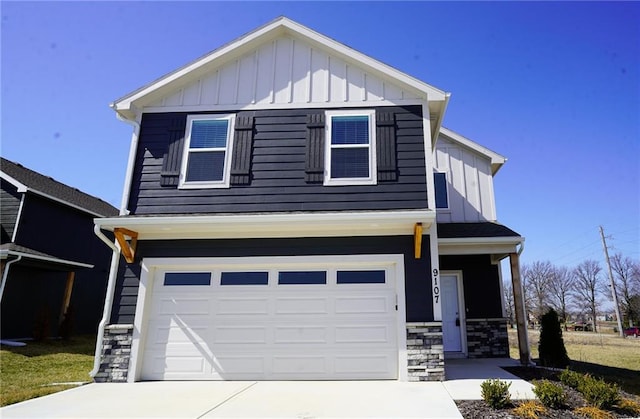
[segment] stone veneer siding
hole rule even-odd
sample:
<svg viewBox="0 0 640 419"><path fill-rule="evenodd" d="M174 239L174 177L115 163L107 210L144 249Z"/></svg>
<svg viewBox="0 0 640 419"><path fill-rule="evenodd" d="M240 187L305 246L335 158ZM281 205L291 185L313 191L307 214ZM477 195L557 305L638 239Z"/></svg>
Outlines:
<svg viewBox="0 0 640 419"><path fill-rule="evenodd" d="M99 371L94 378L94 382L127 382L133 331L133 325L111 325L105 327L103 341Z"/></svg>
<svg viewBox="0 0 640 419"><path fill-rule="evenodd" d="M444 361L444 354L442 334L442 322L422 322L420 323L407 323L407 343L408 381L443 381L445 378Z"/></svg>
<svg viewBox="0 0 640 419"><path fill-rule="evenodd" d="M509 351L507 325L507 319L503 318L490 318L486 319L466 319L468 358L484 358L509 357Z"/></svg>

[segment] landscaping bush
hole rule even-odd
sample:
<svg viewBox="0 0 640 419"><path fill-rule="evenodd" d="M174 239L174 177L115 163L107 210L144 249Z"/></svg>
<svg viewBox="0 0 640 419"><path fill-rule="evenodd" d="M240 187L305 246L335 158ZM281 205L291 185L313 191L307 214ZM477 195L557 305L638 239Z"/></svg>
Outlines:
<svg viewBox="0 0 640 419"><path fill-rule="evenodd" d="M515 408L513 409L513 413L519 417L531 419L537 419L541 415L545 415L549 412L543 405L538 402L534 400L528 400L521 403Z"/></svg>
<svg viewBox="0 0 640 419"><path fill-rule="evenodd" d="M559 375L559 378L562 383L572 388L577 389L580 385L585 379L585 375L568 369L564 369Z"/></svg>
<svg viewBox="0 0 640 419"><path fill-rule="evenodd" d="M543 405L552 409L561 409L565 404L566 396L563 390L559 385L547 380L543 380L534 382L533 392Z"/></svg>
<svg viewBox="0 0 640 419"><path fill-rule="evenodd" d="M622 413L631 417L635 417L640 416L640 403L637 402L631 399L624 398L619 400L616 406L616 410L622 411Z"/></svg>
<svg viewBox="0 0 640 419"><path fill-rule="evenodd" d="M562 333L557 313L553 309L549 309L541 318L541 329L538 349L540 362L542 366L560 368L564 368L569 365L569 360L562 336Z"/></svg>
<svg viewBox="0 0 640 419"><path fill-rule="evenodd" d="M481 394L484 401L491 407L495 409L501 409L510 406L511 402L509 390L511 384L498 379L489 379L481 382Z"/></svg>
<svg viewBox="0 0 640 419"><path fill-rule="evenodd" d="M584 407L580 407L574 410L575 413L579 415L591 419L613 419L614 415L604 410L591 406Z"/></svg>
<svg viewBox="0 0 640 419"><path fill-rule="evenodd" d="M583 395L588 404L601 409L611 409L620 399L618 388L616 384L610 384L600 379L597 379L589 376L585 376L583 381L578 387L578 391Z"/></svg>

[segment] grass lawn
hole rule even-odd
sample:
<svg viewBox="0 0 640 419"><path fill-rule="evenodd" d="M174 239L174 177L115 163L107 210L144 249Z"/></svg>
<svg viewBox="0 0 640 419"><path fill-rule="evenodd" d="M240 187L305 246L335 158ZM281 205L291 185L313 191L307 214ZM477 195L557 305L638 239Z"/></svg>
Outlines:
<svg viewBox="0 0 640 419"><path fill-rule="evenodd" d="M563 331L563 339L571 362L570 369L601 377L607 381L619 384L622 389L630 393L640 395L640 339L631 338L623 339L617 335L606 333ZM529 330L529 337L532 359L538 359L539 330ZM509 329L510 356L518 359L517 335L515 329Z"/></svg>
<svg viewBox="0 0 640 419"><path fill-rule="evenodd" d="M88 374L93 366L93 359L95 348L95 335L74 337L70 341L52 340L41 342L29 342L23 347L14 347L2 346L0 350L0 407L37 397L53 393L73 387L73 385L59 385L51 386L52 383L75 382L87 382L91 380Z"/></svg>

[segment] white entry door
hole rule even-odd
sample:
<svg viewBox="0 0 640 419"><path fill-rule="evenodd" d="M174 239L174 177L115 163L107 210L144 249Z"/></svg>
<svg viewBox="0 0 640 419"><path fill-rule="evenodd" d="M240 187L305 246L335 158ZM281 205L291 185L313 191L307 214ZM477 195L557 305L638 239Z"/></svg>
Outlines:
<svg viewBox="0 0 640 419"><path fill-rule="evenodd" d="M463 318L461 315L459 281L458 275L444 274L441 276L442 294L442 310L443 332L443 343L445 352L456 353L463 353L462 342L462 327Z"/></svg>
<svg viewBox="0 0 640 419"><path fill-rule="evenodd" d="M251 258L240 260L238 266L211 265L191 266L175 269L160 269L156 270L146 326L146 341L144 345L141 378L151 380L283 380L397 379L398 374L398 355L396 321L395 277L393 269L383 263L355 263L343 256L339 262L328 263L309 257L287 259L279 263L254 262Z"/></svg>

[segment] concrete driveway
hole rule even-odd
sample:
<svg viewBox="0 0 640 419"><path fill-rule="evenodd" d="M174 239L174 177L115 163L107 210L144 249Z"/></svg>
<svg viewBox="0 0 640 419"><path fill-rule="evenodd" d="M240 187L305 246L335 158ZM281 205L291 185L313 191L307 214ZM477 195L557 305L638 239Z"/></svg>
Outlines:
<svg viewBox="0 0 640 419"><path fill-rule="evenodd" d="M517 365L516 361L509 359L453 359L447 361L445 369L447 380L443 382L357 381L238 381L148 382L105 384L92 384L12 405L0 409L0 418L218 418L282 418L379 417L462 418L453 400L481 399L480 383L488 378L498 378L512 383L510 390L513 399L534 399L531 384L512 375L499 366Z"/></svg>
<svg viewBox="0 0 640 419"><path fill-rule="evenodd" d="M0 416L4 418L104 418L108 417L163 418L260 418L378 417L462 418L453 400L441 382L417 383L390 381L266 381L257 382L241 381L210 381L206 382L148 382L108 384L92 384L9 406L0 409Z"/></svg>

